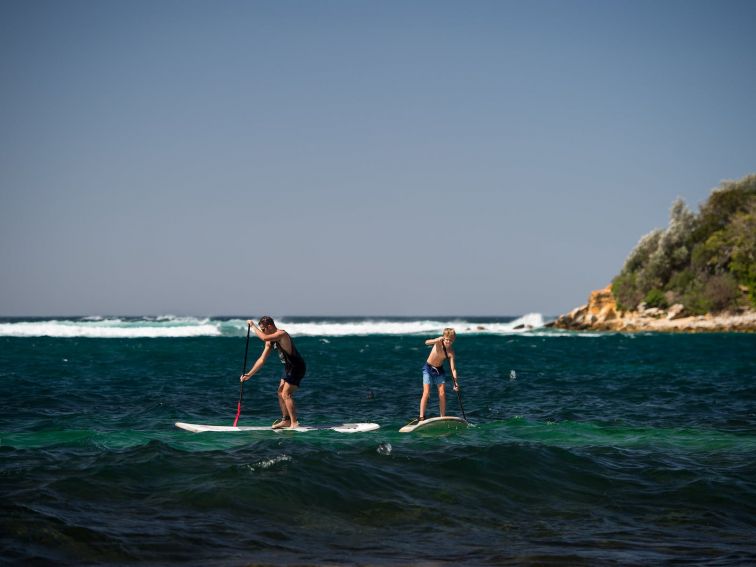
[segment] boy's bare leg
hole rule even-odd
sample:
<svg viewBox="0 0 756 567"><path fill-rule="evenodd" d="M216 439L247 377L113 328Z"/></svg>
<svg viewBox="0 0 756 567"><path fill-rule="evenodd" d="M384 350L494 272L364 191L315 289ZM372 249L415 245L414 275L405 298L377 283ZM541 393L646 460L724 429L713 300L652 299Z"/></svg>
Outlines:
<svg viewBox="0 0 756 567"><path fill-rule="evenodd" d="M445 416L446 407L445 388L445 384L442 383L438 385L439 408L441 417Z"/></svg>
<svg viewBox="0 0 756 567"><path fill-rule="evenodd" d="M427 405L430 394L430 384L423 384L423 392L421 397L419 415L424 418Z"/></svg>

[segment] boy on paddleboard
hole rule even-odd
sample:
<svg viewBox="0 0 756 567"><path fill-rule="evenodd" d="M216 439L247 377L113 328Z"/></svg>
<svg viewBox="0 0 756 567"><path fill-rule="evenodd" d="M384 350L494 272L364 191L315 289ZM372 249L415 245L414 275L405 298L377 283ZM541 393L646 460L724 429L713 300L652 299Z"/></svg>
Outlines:
<svg viewBox="0 0 756 567"><path fill-rule="evenodd" d="M271 316L263 316L259 321L259 328L252 319L247 321L248 325L253 329L258 338L265 343L262 353L249 372L243 374L240 378L241 383L246 381L259 371L265 363L271 351L276 350L281 361L284 365L284 375L279 383L278 392L278 399L282 417L271 426L275 429L284 428L298 428L295 402L293 396L298 389L301 381L306 371L306 365L304 360L297 350L291 337L285 330L277 328Z"/></svg>
<svg viewBox="0 0 756 567"><path fill-rule="evenodd" d="M459 390L453 345L457 335L453 328L445 328L441 337L426 340L425 344L433 347L422 369L423 375L423 390L420 405L420 409L418 421L423 421L425 417L425 412L430 394L431 385L437 386L438 392L440 417L445 416L446 407L445 388L445 377L444 360L449 360L453 383L455 392Z"/></svg>

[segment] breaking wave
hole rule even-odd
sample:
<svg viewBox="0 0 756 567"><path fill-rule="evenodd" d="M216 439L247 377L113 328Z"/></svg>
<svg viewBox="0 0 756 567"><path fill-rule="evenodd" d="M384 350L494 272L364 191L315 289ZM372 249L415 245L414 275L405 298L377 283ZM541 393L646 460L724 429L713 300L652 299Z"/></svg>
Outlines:
<svg viewBox="0 0 756 567"><path fill-rule="evenodd" d="M246 333L246 320L242 318L203 318L165 315L152 317L115 317L93 316L69 318L35 319L8 318L0 320L0 336L7 337L100 338L170 338L239 336ZM323 318L283 317L276 320L279 325L295 336L316 336L321 337L387 335L421 335L439 333L446 327L454 327L458 334L483 334L504 335L543 331L544 319L541 314L532 313L519 317L485 318L476 317L434 318Z"/></svg>

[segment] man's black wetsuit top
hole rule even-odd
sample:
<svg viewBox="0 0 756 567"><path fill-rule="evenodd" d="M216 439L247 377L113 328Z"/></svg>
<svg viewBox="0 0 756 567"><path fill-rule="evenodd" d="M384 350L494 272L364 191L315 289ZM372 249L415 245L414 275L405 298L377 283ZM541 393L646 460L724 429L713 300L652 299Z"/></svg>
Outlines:
<svg viewBox="0 0 756 567"><path fill-rule="evenodd" d="M273 342L273 348L277 351L279 358L284 365L285 375L283 379L287 382L299 387L299 385L306 372L306 365L304 360L297 350L293 340L289 335L292 350L291 354L287 353L278 342Z"/></svg>

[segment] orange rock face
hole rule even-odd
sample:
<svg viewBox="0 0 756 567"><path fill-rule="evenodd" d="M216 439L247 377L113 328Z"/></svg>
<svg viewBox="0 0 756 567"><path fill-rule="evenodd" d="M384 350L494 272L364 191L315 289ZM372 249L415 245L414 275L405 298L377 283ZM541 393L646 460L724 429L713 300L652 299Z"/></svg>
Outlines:
<svg viewBox="0 0 756 567"><path fill-rule="evenodd" d="M611 284L603 289L591 292L588 303L588 314L594 316L598 322L617 319L617 308L616 301L611 290Z"/></svg>

